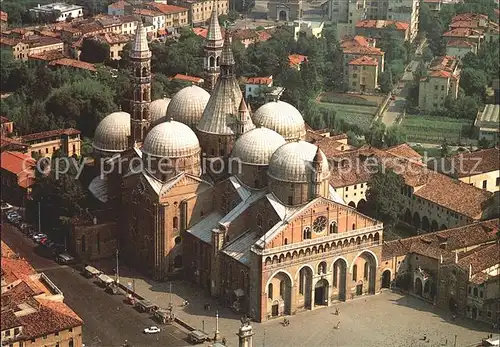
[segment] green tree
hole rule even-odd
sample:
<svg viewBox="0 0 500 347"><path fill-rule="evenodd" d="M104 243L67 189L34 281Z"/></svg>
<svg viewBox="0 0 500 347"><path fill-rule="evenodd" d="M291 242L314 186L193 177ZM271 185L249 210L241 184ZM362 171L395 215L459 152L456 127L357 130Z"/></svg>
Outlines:
<svg viewBox="0 0 500 347"><path fill-rule="evenodd" d="M368 144L374 147L378 148L382 148L384 145L384 140L386 128L385 124L380 120L374 122L370 128L365 134L365 139Z"/></svg>
<svg viewBox="0 0 500 347"><path fill-rule="evenodd" d="M383 73L380 74L380 78L379 83L381 92L386 94L390 92L393 88L394 87L393 82L392 73L390 69L386 69Z"/></svg>
<svg viewBox="0 0 500 347"><path fill-rule="evenodd" d="M406 135L400 125L394 125L389 127L388 126L386 133L384 137L384 141L385 145L389 147L400 144L406 142Z"/></svg>
<svg viewBox="0 0 500 347"><path fill-rule="evenodd" d="M443 142L440 148L441 150L441 157L446 157L450 154L450 150L447 139L445 137L443 141Z"/></svg>
<svg viewBox="0 0 500 347"><path fill-rule="evenodd" d="M107 43L95 38L91 37L87 37L83 39L82 44L80 59L81 60L89 63L93 63L98 64L103 63L109 59L110 55L110 47Z"/></svg>
<svg viewBox="0 0 500 347"><path fill-rule="evenodd" d="M485 138L483 137L481 137L478 142L478 147L481 149L486 149L491 147L492 143Z"/></svg>
<svg viewBox="0 0 500 347"><path fill-rule="evenodd" d="M401 207L404 203L404 198L401 193L404 186L404 179L392 170L379 167L378 172L371 176L371 177L367 184L368 188L366 195L368 204L374 212L376 218L384 222L388 228L394 227L401 215Z"/></svg>
<svg viewBox="0 0 500 347"><path fill-rule="evenodd" d="M484 95L487 84L487 78L483 70L476 69L472 68L464 68L461 73L460 83L460 87L464 90L465 94L470 96L473 95L477 95L482 98Z"/></svg>

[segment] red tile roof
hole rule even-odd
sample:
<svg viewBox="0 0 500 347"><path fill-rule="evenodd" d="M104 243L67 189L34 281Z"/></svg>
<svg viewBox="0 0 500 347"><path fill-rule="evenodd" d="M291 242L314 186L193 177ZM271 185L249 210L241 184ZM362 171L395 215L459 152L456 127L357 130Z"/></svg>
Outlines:
<svg viewBox="0 0 500 347"><path fill-rule="evenodd" d="M201 38L206 38L208 31L208 29L206 28L194 27L196 28L192 28L192 31L198 36L203 37Z"/></svg>
<svg viewBox="0 0 500 347"><path fill-rule="evenodd" d="M2 273L7 284L20 280L24 281L28 279L32 275L36 274L36 272L32 266L24 259L16 258L14 252L7 247L7 248L2 247L2 251L1 262ZM2 246L6 245L2 240ZM11 251L3 252L7 249Z"/></svg>
<svg viewBox="0 0 500 347"><path fill-rule="evenodd" d="M72 67L80 69L82 69L94 72L97 71L97 70L94 64L68 58L62 58L50 62L49 65L52 66L61 66Z"/></svg>
<svg viewBox="0 0 500 347"><path fill-rule="evenodd" d="M76 135L82 133L78 130L73 128L68 128L64 129L59 129L42 132L25 135L21 136L21 140L27 142L35 140L41 140L50 138L55 136L68 135Z"/></svg>
<svg viewBox="0 0 500 347"><path fill-rule="evenodd" d="M246 80L246 84L264 85L268 85L272 83L273 81L272 75L267 77L248 77Z"/></svg>
<svg viewBox="0 0 500 347"><path fill-rule="evenodd" d="M0 146L3 150L3 148L9 146L13 146L28 147L28 145L23 143L19 141L8 137L2 136L1 135L0 142Z"/></svg>
<svg viewBox="0 0 500 347"><path fill-rule="evenodd" d="M495 171L499 171L500 165L500 149L495 147L495 148L486 149L468 153L461 153L446 159L446 160L453 172L453 175L457 175L459 177L466 177Z"/></svg>
<svg viewBox="0 0 500 347"><path fill-rule="evenodd" d="M114 9L123 9L127 6L131 6L128 3L122 0L118 1L109 5L108 7Z"/></svg>
<svg viewBox="0 0 500 347"><path fill-rule="evenodd" d="M493 266L498 265L500 257L500 243L493 243L495 244L481 246L474 249L464 254L460 254L459 259L457 264L461 267L466 270L472 269L472 273L470 275L476 274L488 269Z"/></svg>
<svg viewBox="0 0 500 347"><path fill-rule="evenodd" d="M407 144L403 143L398 145L393 146L386 149L386 152L394 155L412 160L421 161L422 157L422 156Z"/></svg>
<svg viewBox="0 0 500 347"><path fill-rule="evenodd" d="M308 57L303 55L297 54L293 54L288 56L289 60L290 66L295 67L299 66L301 63L306 62L307 62Z"/></svg>
<svg viewBox="0 0 500 347"><path fill-rule="evenodd" d="M34 159L30 156L19 152L11 151L5 151L1 153L1 168L10 172L17 175L21 173L29 170L33 170L33 166L36 164Z"/></svg>
<svg viewBox="0 0 500 347"><path fill-rule="evenodd" d="M352 60L347 64L350 65L355 65L374 66L378 66L378 62L377 60L367 56L362 56Z"/></svg>
<svg viewBox="0 0 500 347"><path fill-rule="evenodd" d="M199 77L186 75L181 74L177 74L171 79L174 79L191 82L194 83L202 83L203 81L203 79Z"/></svg>
<svg viewBox="0 0 500 347"><path fill-rule="evenodd" d="M3 116L0 116L1 124L3 124L11 122L13 122L7 118Z"/></svg>
<svg viewBox="0 0 500 347"><path fill-rule="evenodd" d="M469 42L465 40L451 40L453 41L449 41L446 45L450 47L461 47L468 48L476 46L474 43Z"/></svg>
<svg viewBox="0 0 500 347"><path fill-rule="evenodd" d="M45 51L47 52L39 53L32 53L28 55L28 59L32 60L51 61L64 58L65 57L63 52L59 51Z"/></svg>
<svg viewBox="0 0 500 347"><path fill-rule="evenodd" d="M10 38L1 36L0 39L0 45L12 46L16 46L17 44L21 43L21 39Z"/></svg>
<svg viewBox="0 0 500 347"><path fill-rule="evenodd" d="M465 37L480 36L483 34L480 30L476 30L471 28L455 28L453 29L448 31L443 34L443 37Z"/></svg>
<svg viewBox="0 0 500 347"><path fill-rule="evenodd" d="M272 36L269 32L262 30L264 31L257 31L258 37L259 42L263 42L269 40Z"/></svg>
<svg viewBox="0 0 500 347"><path fill-rule="evenodd" d="M458 21L465 21L476 20L481 19L488 20L488 16L483 14L477 13L461 13L463 14L458 14L453 17L451 21L452 23Z"/></svg>
<svg viewBox="0 0 500 347"><path fill-rule="evenodd" d="M183 7L165 4L160 3L156 3L152 2L154 3L148 3L147 5L151 7L155 8L159 11L164 14L170 14L188 11L188 9Z"/></svg>
<svg viewBox="0 0 500 347"><path fill-rule="evenodd" d="M148 9L134 9L133 13L139 15L143 16L154 17L163 16L163 14L162 12Z"/></svg>

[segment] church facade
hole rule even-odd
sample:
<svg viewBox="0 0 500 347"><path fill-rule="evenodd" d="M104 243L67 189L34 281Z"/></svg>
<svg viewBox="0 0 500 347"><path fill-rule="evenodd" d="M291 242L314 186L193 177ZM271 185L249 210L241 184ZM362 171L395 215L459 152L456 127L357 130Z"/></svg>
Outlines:
<svg viewBox="0 0 500 347"><path fill-rule="evenodd" d="M170 99L150 100L149 52L144 28L139 25L131 55L132 64L137 72L130 110L112 113L103 119L96 130L94 149L102 174L93 180L89 189L98 199L115 207L119 212L118 228L120 253L124 259L156 280L166 280L179 273L237 310L248 314L255 320L260 321L329 305L361 295L376 294L380 289L379 263L383 236L383 224L346 205L329 184L330 168L324 153L316 146L305 141L306 126L300 112L291 105L281 101L270 102L252 113L244 100L234 72L234 60L229 32L225 35L222 49L219 23L212 19L209 30L215 41L206 45L206 73L215 73L212 84L206 86L210 93L196 86L185 87Z"/></svg>

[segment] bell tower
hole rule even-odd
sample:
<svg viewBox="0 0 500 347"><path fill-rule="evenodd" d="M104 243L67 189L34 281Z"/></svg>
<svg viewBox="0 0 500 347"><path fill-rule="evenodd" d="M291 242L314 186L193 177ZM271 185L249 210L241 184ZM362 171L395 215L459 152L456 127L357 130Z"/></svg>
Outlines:
<svg viewBox="0 0 500 347"><path fill-rule="evenodd" d="M131 122L129 143L130 147L139 145L143 142L150 124L151 83L151 52L148 46L146 31L141 20L139 20L136 31L130 56L130 60L133 74L133 94L130 101L130 107L129 112L131 116L130 119Z"/></svg>
<svg viewBox="0 0 500 347"><path fill-rule="evenodd" d="M214 88L220 73L220 58L224 44L218 19L217 7L217 3L215 0L212 6L212 12L208 29L207 36L204 43L204 69L205 89L211 92Z"/></svg>

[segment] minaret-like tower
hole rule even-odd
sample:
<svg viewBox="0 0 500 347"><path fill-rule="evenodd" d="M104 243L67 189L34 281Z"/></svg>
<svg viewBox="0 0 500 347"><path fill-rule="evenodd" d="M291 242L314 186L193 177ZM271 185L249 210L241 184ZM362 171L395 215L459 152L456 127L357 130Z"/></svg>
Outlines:
<svg viewBox="0 0 500 347"><path fill-rule="evenodd" d="M321 154L319 147L318 147L312 163L313 170L312 175L313 175L312 180L314 186L313 195L314 198L321 196L321 188L323 172L322 165L323 167L323 160L324 160Z"/></svg>
<svg viewBox="0 0 500 347"><path fill-rule="evenodd" d="M143 142L150 124L151 83L151 52L148 46L146 31L141 20L139 20L134 39L132 49L130 55L130 59L132 67L134 88L132 97L130 101L130 109L129 109L131 124L130 146L138 146Z"/></svg>
<svg viewBox="0 0 500 347"><path fill-rule="evenodd" d="M221 56L224 43L221 32L221 29L219 23L216 3L214 0L212 12L208 29L207 36L204 43L204 69L205 89L211 92L214 88L220 73L220 56Z"/></svg>
<svg viewBox="0 0 500 347"><path fill-rule="evenodd" d="M235 134L237 138L238 138L245 133L255 127L251 121L249 112L244 97L242 97L241 102L239 106L238 116L236 120Z"/></svg>

